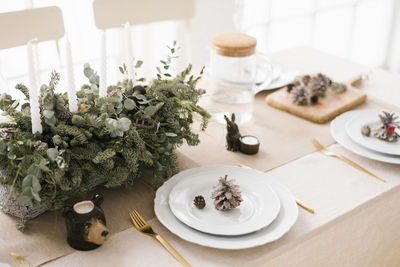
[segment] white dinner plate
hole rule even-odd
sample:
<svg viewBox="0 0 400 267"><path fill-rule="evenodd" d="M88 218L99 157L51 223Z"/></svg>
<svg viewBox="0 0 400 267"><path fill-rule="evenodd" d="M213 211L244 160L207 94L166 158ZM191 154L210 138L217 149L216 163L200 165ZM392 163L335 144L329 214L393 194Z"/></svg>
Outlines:
<svg viewBox="0 0 400 267"><path fill-rule="evenodd" d="M159 221L169 230L184 240L204 246L222 249L243 249L262 245L277 240L290 230L297 219L298 213L298 207L292 194L287 188L272 177L260 171L232 166L224 166L219 165L215 166L207 166L185 170L172 177L167 181L157 190L155 200L155 213ZM186 177L199 172L204 172L205 169L216 175L223 173L232 176L246 175L252 172L253 178L258 178L270 186L276 193L280 201L281 208L277 218L268 226L260 230L246 235L236 236L224 236L212 235L195 230L178 220L169 208L168 200L170 192L177 183Z"/></svg>
<svg viewBox="0 0 400 267"><path fill-rule="evenodd" d="M380 120L379 115L383 112L380 110L363 110L358 114L353 116L347 121L346 126L346 131L349 136L353 141L362 146L368 149L373 150L377 152L399 156L400 156L400 137L398 140L391 142L379 139L372 134L372 132L370 136L366 136L362 134L362 130L363 126L368 125L372 129L380 127Z"/></svg>
<svg viewBox="0 0 400 267"><path fill-rule="evenodd" d="M400 157L381 153L370 150L361 146L353 141L347 134L345 128L347 121L354 116L362 113L362 110L357 110L353 111L350 111L342 114L337 117L332 121L330 126L331 134L335 141L340 144L347 149L359 155L375 160L388 163L396 164L400 164Z"/></svg>
<svg viewBox="0 0 400 267"><path fill-rule="evenodd" d="M280 207L280 202L275 192L258 178L252 176L252 173L248 173L234 176L228 176L227 180L233 180L239 187L243 200L237 208L227 211L223 211L217 210L214 206L214 201L211 197L215 185L217 184L220 177L224 176L225 172L216 174L205 169L182 179L171 191L169 197L169 202L170 208L173 213L178 219L194 229L210 234L231 236L247 234L258 230L268 225L277 217ZM205 199L206 205L203 209L199 209L194 205L193 201L196 195L202 195Z"/></svg>

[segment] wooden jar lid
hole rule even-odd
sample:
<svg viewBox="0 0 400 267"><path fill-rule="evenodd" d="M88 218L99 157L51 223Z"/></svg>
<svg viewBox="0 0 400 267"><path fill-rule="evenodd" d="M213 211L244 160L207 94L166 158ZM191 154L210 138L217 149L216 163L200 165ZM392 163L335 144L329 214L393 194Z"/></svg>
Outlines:
<svg viewBox="0 0 400 267"><path fill-rule="evenodd" d="M223 56L232 57L244 57L252 55L256 52L255 51L257 40L253 37L246 34L235 32L228 33L223 33L218 35L214 37L212 43L218 54Z"/></svg>

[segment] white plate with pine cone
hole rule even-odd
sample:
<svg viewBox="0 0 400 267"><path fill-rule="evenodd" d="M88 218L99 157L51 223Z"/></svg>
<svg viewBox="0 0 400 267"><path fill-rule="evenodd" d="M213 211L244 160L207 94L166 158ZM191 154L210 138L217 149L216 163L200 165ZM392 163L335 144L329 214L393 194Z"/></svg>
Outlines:
<svg viewBox="0 0 400 267"><path fill-rule="evenodd" d="M204 246L222 249L244 249L259 246L276 240L280 238L291 229L297 219L298 213L298 208L294 197L287 187L282 184L276 179L265 173L252 169L242 168L235 166L214 165L216 166L207 166L185 170L173 176L167 181L157 190L154 205L155 213L159 221L174 234L187 241ZM252 179L257 179L270 186L276 193L280 201L280 211L276 219L269 225L257 231L245 235L235 236L229 236L213 235L198 231L183 223L174 216L169 206L169 195L171 191L179 182L196 173L207 171L214 175L228 174L247 175L251 175Z"/></svg>
<svg viewBox="0 0 400 267"><path fill-rule="evenodd" d="M366 148L358 144L351 139L346 132L345 127L347 122L354 116L360 114L364 110L352 110L354 111L349 111L342 114L336 117L331 123L330 128L331 134L335 141L347 149L357 154L370 159L388 163L395 164L400 164L400 157L382 153L376 152L372 150Z"/></svg>
<svg viewBox="0 0 400 267"><path fill-rule="evenodd" d="M218 173L205 169L187 177L176 185L171 191L169 197L169 201L170 209L179 220L191 227L195 229L209 234L220 235L233 236L246 234L257 231L271 223L278 215L280 208L280 202L278 197L271 187L256 178L253 178L251 172L246 173L229 170L225 172ZM194 204L194 198L198 195L202 195L206 203L205 207L200 209Z"/></svg>
<svg viewBox="0 0 400 267"><path fill-rule="evenodd" d="M356 143L368 149L378 152L396 156L400 156L400 138L396 131L400 131L399 126L398 114L394 113L384 113L379 110L363 110L349 119L346 124L346 132L351 139ZM368 126L370 130L369 136L364 135L362 132L363 126ZM383 120L387 121L384 126ZM388 138L392 137L392 139Z"/></svg>

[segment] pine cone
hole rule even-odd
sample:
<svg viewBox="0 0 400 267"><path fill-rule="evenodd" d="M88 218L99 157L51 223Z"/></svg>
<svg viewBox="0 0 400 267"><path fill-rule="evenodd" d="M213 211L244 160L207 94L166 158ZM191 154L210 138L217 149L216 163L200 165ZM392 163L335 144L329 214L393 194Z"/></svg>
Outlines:
<svg viewBox="0 0 400 267"><path fill-rule="evenodd" d="M369 126L368 125L364 125L362 129L362 134L366 136L370 136L371 132L371 130Z"/></svg>
<svg viewBox="0 0 400 267"><path fill-rule="evenodd" d="M63 121L70 121L71 119L73 114L69 111L64 111L64 112L60 114L59 119Z"/></svg>
<svg viewBox="0 0 400 267"><path fill-rule="evenodd" d="M306 91L304 86L294 86L290 92L290 96L293 102L294 103L298 105L307 105L308 103L308 101L309 93Z"/></svg>
<svg viewBox="0 0 400 267"><path fill-rule="evenodd" d="M316 75L311 77L306 85L308 90L309 90L312 95L316 95L321 97L325 96L327 89L330 86L331 82L331 81L328 77L321 73L319 73Z"/></svg>
<svg viewBox="0 0 400 267"><path fill-rule="evenodd" d="M227 175L224 176L226 177L221 177L217 186L214 186L215 190L212 194L212 199L214 199L214 204L216 209L219 210L230 210L235 208L238 207L243 200L238 185L233 184L233 180L227 180Z"/></svg>
<svg viewBox="0 0 400 267"><path fill-rule="evenodd" d="M400 137L396 132L396 128L400 128L399 122L396 121L398 118L394 113L384 112L380 115L379 116L381 120L382 124L379 128L374 130L373 133L377 138L391 142L396 141L398 137Z"/></svg>
<svg viewBox="0 0 400 267"><path fill-rule="evenodd" d="M206 203L204 197L200 195L196 196L194 200L194 204L197 208L202 209L206 206Z"/></svg>

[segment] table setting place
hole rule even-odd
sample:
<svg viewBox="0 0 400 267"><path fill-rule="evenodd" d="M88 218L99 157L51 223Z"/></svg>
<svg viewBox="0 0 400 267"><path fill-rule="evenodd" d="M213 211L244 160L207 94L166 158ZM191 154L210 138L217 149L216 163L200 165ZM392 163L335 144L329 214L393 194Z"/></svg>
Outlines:
<svg viewBox="0 0 400 267"><path fill-rule="evenodd" d="M348 81L335 81L330 75L292 66L259 52L256 38L240 32L220 33L211 40L210 63L205 69L190 64L182 70L176 70L174 65L180 45L175 41L166 47L167 56L159 61L155 77L141 77L139 73L143 61L133 58L133 52L128 48L124 65L114 67L121 72L118 83L107 80L106 33L101 31L99 72L86 62L81 70L87 79L85 84L76 87L71 52L72 43L65 36L66 89L58 90L61 75L57 69L52 72L47 82L39 86L35 73L34 40L27 42L28 85L18 83L12 90L18 91L24 98L18 99L7 90L1 96L0 107L3 112L0 122L0 225L4 226L0 238L0 261L6 266L107 266L107 258L114 257L116 266L149 266L147 261L155 260L163 248L169 253L166 266L262 266L264 256L277 266L274 257L287 257L295 265L296 257L288 257L284 253L304 254L293 249L307 238L328 232L328 226L348 213L348 217L378 194L383 194L398 186L395 175L400 169L400 113L398 107L373 103L362 89L362 85L368 84L368 77L362 74ZM130 254L113 254L111 244L129 245L123 240L135 237L132 229L146 236L144 243L131 243L132 249L149 248L154 258L128 258ZM131 47L130 22L122 25L127 47ZM313 267L324 261L322 254L306 258ZM331 180L334 171L355 175ZM208 251L208 255L193 255L202 250ZM342 191L333 196L329 188ZM186 160L189 167L180 168ZM243 256L235 259L235 252Z"/></svg>

